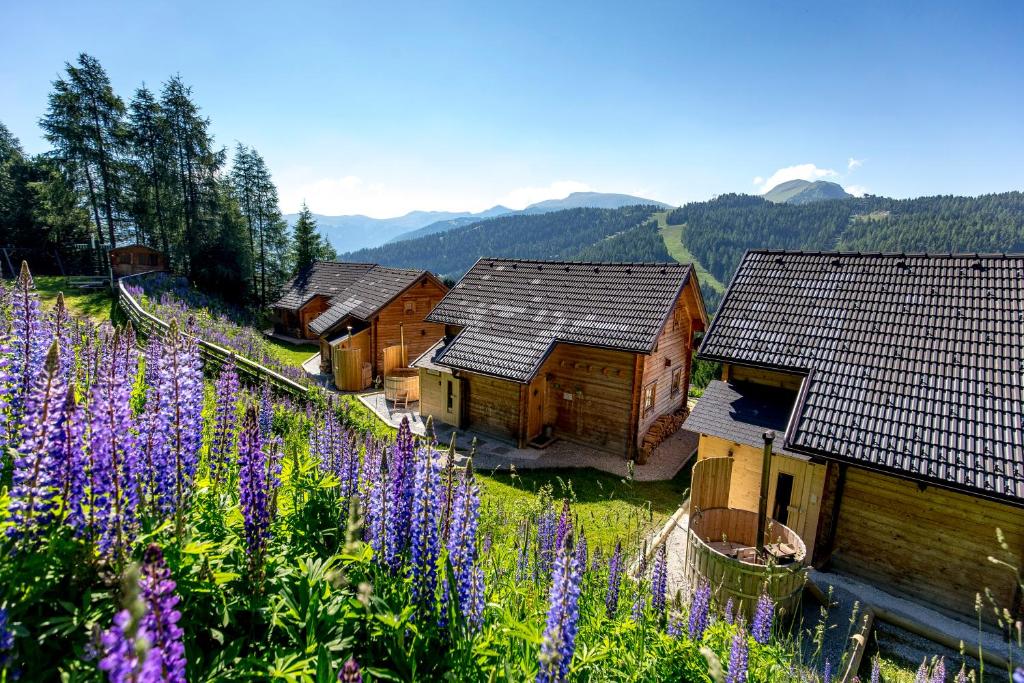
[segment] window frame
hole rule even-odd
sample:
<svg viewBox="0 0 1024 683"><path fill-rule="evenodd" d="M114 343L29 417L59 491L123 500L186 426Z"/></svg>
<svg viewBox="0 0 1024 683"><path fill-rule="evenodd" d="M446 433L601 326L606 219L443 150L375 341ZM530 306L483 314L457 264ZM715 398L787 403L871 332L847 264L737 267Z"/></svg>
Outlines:
<svg viewBox="0 0 1024 683"><path fill-rule="evenodd" d="M657 382L656 380L649 383L644 387L642 399L642 413L644 417L648 416L655 408L657 397Z"/></svg>

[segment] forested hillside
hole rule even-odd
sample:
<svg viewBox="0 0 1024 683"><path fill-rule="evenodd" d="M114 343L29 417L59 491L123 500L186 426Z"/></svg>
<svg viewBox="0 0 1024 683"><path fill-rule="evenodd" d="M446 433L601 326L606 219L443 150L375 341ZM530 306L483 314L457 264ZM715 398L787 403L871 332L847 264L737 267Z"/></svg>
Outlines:
<svg viewBox="0 0 1024 683"><path fill-rule="evenodd" d="M901 200L873 196L817 202L803 205L776 204L755 196L728 194L709 201L688 204L670 213L667 221L673 225L683 225L681 240L693 255L718 279L727 283L746 250L760 248L819 250L935 252L1024 252L1024 192L1009 192L975 197L940 196Z"/></svg>
<svg viewBox="0 0 1024 683"><path fill-rule="evenodd" d="M638 226L618 234L613 235L580 249L569 257L574 260L587 261L673 262L658 229L657 223L650 220Z"/></svg>
<svg viewBox="0 0 1024 683"><path fill-rule="evenodd" d="M653 206L631 206L618 209L579 208L534 215L518 215L500 216L446 232L361 250L342 255L342 260L372 262L399 267L423 268L447 277L459 277L482 256L520 258L564 259L599 258L604 260L670 260L663 244L654 244L649 233L657 237L656 228L635 232L631 230L646 222L658 208Z"/></svg>

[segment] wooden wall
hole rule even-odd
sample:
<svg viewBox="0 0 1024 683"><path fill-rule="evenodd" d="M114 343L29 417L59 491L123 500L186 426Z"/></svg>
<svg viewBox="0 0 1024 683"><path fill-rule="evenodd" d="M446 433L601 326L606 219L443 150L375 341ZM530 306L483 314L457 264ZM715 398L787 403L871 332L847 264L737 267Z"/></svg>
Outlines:
<svg viewBox="0 0 1024 683"><path fill-rule="evenodd" d="M329 299L325 296L317 295L298 310L299 322L303 338L310 339L316 339L317 335L309 330L309 324L316 318L329 308Z"/></svg>
<svg viewBox="0 0 1024 683"><path fill-rule="evenodd" d="M722 371L723 380L747 381L748 382L798 391L800 387L803 377L798 375L763 369L731 364L723 364Z"/></svg>
<svg viewBox="0 0 1024 683"><path fill-rule="evenodd" d="M931 486L921 491L916 483L850 466L843 487L832 568L861 578L882 588L975 619L975 595L989 588L1000 605L1012 611L1020 604L1015 577L1005 568L986 561L989 554L1019 566L1024 552L1024 510ZM995 534L996 526L1004 532L1009 552L1002 551L997 544ZM983 614L989 622L994 618L987 602Z"/></svg>
<svg viewBox="0 0 1024 683"><path fill-rule="evenodd" d="M462 405L461 396L461 380L455 377L449 372L421 368L419 372L420 392L419 412L424 419L428 416L432 416L435 423L443 422L458 428L462 428L461 409ZM452 411L448 410L447 394L449 382L454 383L453 390L453 402Z"/></svg>
<svg viewBox="0 0 1024 683"><path fill-rule="evenodd" d="M807 547L808 557L812 556L817 534L827 468L825 464L814 463L808 459L773 453L769 495L769 514L774 506L778 473L783 472L793 476L794 483L787 525L799 534ZM763 454L762 449L743 444L737 444L718 437L702 434L699 441L698 460L716 457L730 457L733 461L729 495L729 507L753 511L758 510Z"/></svg>
<svg viewBox="0 0 1024 683"><path fill-rule="evenodd" d="M521 384L470 373L459 373L463 382L462 386L464 406L463 413L470 428L512 443L518 443L520 435Z"/></svg>
<svg viewBox="0 0 1024 683"><path fill-rule="evenodd" d="M384 366L383 349L401 343L404 322L404 339L409 361L414 360L444 336L444 324L428 323L424 319L445 294L446 289L430 278L423 277L378 313L374 321L374 343L375 353L372 359L374 375L382 375ZM410 313L405 313L407 301L411 303L412 309Z"/></svg>
<svg viewBox="0 0 1024 683"><path fill-rule="evenodd" d="M659 337L656 350L644 359L642 380L640 384L640 412L636 435L638 447L655 419L663 415L669 414L686 405L690 380L694 332L704 328L704 323L697 295L695 276L687 285L676 302L676 307L666 323ZM653 409L645 414L643 410L644 391L654 382L655 388L655 403ZM679 390L674 396L671 390L673 373L682 367Z"/></svg>
<svg viewBox="0 0 1024 683"><path fill-rule="evenodd" d="M529 434L528 439L536 436L543 424L552 424L558 437L628 457L630 453L630 406L633 394L635 354L560 343L556 345L538 373L538 378L527 387L528 404L525 411L530 425L536 432ZM538 425L539 415L544 415L543 423Z"/></svg>

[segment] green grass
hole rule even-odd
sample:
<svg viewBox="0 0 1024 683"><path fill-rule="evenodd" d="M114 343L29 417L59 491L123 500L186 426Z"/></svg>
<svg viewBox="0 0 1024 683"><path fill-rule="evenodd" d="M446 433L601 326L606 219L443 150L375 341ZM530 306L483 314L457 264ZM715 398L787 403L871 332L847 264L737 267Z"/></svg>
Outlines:
<svg viewBox="0 0 1024 683"><path fill-rule="evenodd" d="M514 473L478 473L482 496L482 504L508 512L507 517L514 518L535 507L541 487L550 485L553 497L570 499L574 514L578 516L586 531L591 548L602 547L606 553L611 552L617 539L623 541L624 548L633 546L664 525L668 517L678 509L690 484L690 468L686 467L673 480L656 482L636 482L592 469L519 470Z"/></svg>
<svg viewBox="0 0 1024 683"><path fill-rule="evenodd" d="M696 269L700 283L721 295L725 293L726 286L705 269L692 253L682 244L681 237L683 226L679 225L671 226L667 224L667 212L660 212L655 214L658 224L659 231L671 256L680 263L693 263Z"/></svg>
<svg viewBox="0 0 1024 683"><path fill-rule="evenodd" d="M66 304L71 314L88 318L96 322L101 322L113 318L116 305L115 299L109 289L81 290L68 287L66 278L58 276L42 276L34 278L34 284L44 310L50 310L55 303L58 293L63 291ZM7 281L6 286L10 287L14 283Z"/></svg>
<svg viewBox="0 0 1024 683"><path fill-rule="evenodd" d="M309 343L299 344L293 344L273 338L267 338L267 341L274 356L280 361L285 364L299 367L314 354L318 353L320 347L316 344Z"/></svg>

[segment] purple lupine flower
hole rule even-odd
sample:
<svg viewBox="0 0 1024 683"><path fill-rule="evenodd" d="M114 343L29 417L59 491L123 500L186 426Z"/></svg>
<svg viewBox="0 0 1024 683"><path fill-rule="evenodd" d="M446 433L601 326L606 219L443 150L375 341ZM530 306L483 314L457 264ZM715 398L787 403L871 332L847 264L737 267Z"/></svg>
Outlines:
<svg viewBox="0 0 1024 683"><path fill-rule="evenodd" d="M876 656L872 658L871 666L870 683L880 683L881 678L880 663L880 658L877 654Z"/></svg>
<svg viewBox="0 0 1024 683"><path fill-rule="evenodd" d="M113 626L101 636L104 655L98 666L107 673L110 683L155 683L162 680L171 683L184 683L186 663L183 641L183 630L177 625L181 616L176 607L179 599L174 593L175 585L158 546L152 545L146 551L138 582L138 593L132 595L129 606L115 614Z"/></svg>
<svg viewBox="0 0 1024 683"><path fill-rule="evenodd" d="M724 609L723 620L724 618L725 623L732 625L734 622L734 601L731 595L728 599Z"/></svg>
<svg viewBox="0 0 1024 683"><path fill-rule="evenodd" d="M482 624L482 609L483 573L477 562L477 531L480 505L479 488L474 480L470 462L456 485L447 542L448 554L456 584L455 589L460 610L472 630L477 630ZM443 588L446 603L449 596L450 588L446 579ZM447 609L442 609L442 622L446 621Z"/></svg>
<svg viewBox="0 0 1024 683"><path fill-rule="evenodd" d="M582 571L578 557L564 546L559 551L554 566L551 587L549 593L549 610L539 658L540 669L536 681L540 683L560 682L566 680L570 667L575 648L575 640L578 628L580 587Z"/></svg>
<svg viewBox="0 0 1024 683"><path fill-rule="evenodd" d="M614 553L609 561L608 570L608 586L606 596L606 614L609 619L614 619L618 610L619 594L623 567L622 562L622 554L621 541L617 541Z"/></svg>
<svg viewBox="0 0 1024 683"><path fill-rule="evenodd" d="M71 371L74 364L74 358L72 338L72 325L70 315L67 309L63 292L59 292L53 309L47 317L47 324L53 339L61 351L60 358L60 375L66 382L70 377Z"/></svg>
<svg viewBox="0 0 1024 683"><path fill-rule="evenodd" d="M115 332L112 339L109 335L104 340L97 375L92 385L88 406L90 422L89 429L89 457L86 468L89 485L89 497L86 502L90 518L85 521L91 540L98 540L99 551L108 556L121 556L133 539L138 501L139 464L132 409L130 401L135 372L128 373L135 361L132 349L124 349L120 334Z"/></svg>
<svg viewBox="0 0 1024 683"><path fill-rule="evenodd" d="M339 683L363 683L360 667L354 658L350 657L345 663L342 669L339 671L338 678Z"/></svg>
<svg viewBox="0 0 1024 683"><path fill-rule="evenodd" d="M915 678L915 683L928 683L929 676L928 675L928 667L927 660L928 659L924 658L916 673Z"/></svg>
<svg viewBox="0 0 1024 683"><path fill-rule="evenodd" d="M955 678L955 683L967 683L967 674L965 665L962 665ZM1013 683L1024 683L1024 670L1019 668L1015 670L1014 675L1020 678L1013 678Z"/></svg>
<svg viewBox="0 0 1024 683"><path fill-rule="evenodd" d="M176 607L180 599L174 592L176 586L159 546L152 544L145 550L140 579L140 597L146 606L146 611L140 620L140 628L145 634L150 644L148 659L158 659L160 676L158 680L185 683L186 660L183 639L183 630L178 625L181 615Z"/></svg>
<svg viewBox="0 0 1024 683"><path fill-rule="evenodd" d="M652 573L652 585L651 606L653 611L660 615L664 613L666 603L667 583L667 554L666 547L663 543L659 549Z"/></svg>
<svg viewBox="0 0 1024 683"><path fill-rule="evenodd" d="M666 631L668 635L674 638L678 638L681 637L684 631L683 624L683 619L680 612L673 610L668 619Z"/></svg>
<svg viewBox="0 0 1024 683"><path fill-rule="evenodd" d="M165 345L158 335L152 335L149 340L144 351L145 383L145 409L137 418L140 424L139 439L139 449L143 464L140 470L140 486L147 498L146 502L155 510L158 504L163 482L163 476L166 470L166 441L169 431L169 414L162 396L164 385L163 377L165 373L163 369Z"/></svg>
<svg viewBox="0 0 1024 683"><path fill-rule="evenodd" d="M643 617L644 607L645 602L644 600L642 588L642 582L638 581L634 590L634 600L631 609L631 617L633 621L639 623Z"/></svg>
<svg viewBox="0 0 1024 683"><path fill-rule="evenodd" d="M78 403L76 389L74 383L69 383L66 389L62 407L62 415L59 422L62 434L59 440L60 447L53 452L56 460L57 482L63 505L62 515L65 522L78 530L84 523L82 505L85 498L85 489L87 485L86 468L86 459L83 447L86 424L85 412Z"/></svg>
<svg viewBox="0 0 1024 683"><path fill-rule="evenodd" d="M60 490L60 463L56 456L65 448L62 442L65 433L63 428L64 414L63 407L66 391L59 369L59 353L55 342L47 355L42 373L34 382L26 401L25 422L14 463L10 493L9 514L12 523L6 531L9 538L35 539L53 520L55 504Z"/></svg>
<svg viewBox="0 0 1024 683"><path fill-rule="evenodd" d="M822 675L821 683L831 683L832 679L832 664L830 659L826 658Z"/></svg>
<svg viewBox="0 0 1024 683"><path fill-rule="evenodd" d="M589 567L589 548L584 530L581 528L579 532L579 536L576 544L575 551L579 558L583 572L585 573Z"/></svg>
<svg viewBox="0 0 1024 683"><path fill-rule="evenodd" d="M760 644L766 644L771 635L774 611L774 602L767 592L763 592L760 597L756 606L754 617L751 626L751 634L756 642Z"/></svg>
<svg viewBox="0 0 1024 683"><path fill-rule="evenodd" d="M946 679L946 670L944 658L940 656L934 665L930 679L931 683L945 683Z"/></svg>
<svg viewBox="0 0 1024 683"><path fill-rule="evenodd" d="M14 646L14 634L9 624L9 615L8 610L4 607L0 607L0 671L6 665L10 654Z"/></svg>
<svg viewBox="0 0 1024 683"><path fill-rule="evenodd" d="M411 513L409 576L411 580L411 600L419 618L433 608L437 589L437 564L440 553L440 515L443 507L441 499L442 492L441 469L428 447L416 451L414 462L414 490Z"/></svg>
<svg viewBox="0 0 1024 683"><path fill-rule="evenodd" d="M239 379L233 362L228 362L221 370L216 382L214 393L215 402L213 431L208 451L208 466L211 479L220 484L226 477L232 453L237 439L238 421L237 399L240 389Z"/></svg>
<svg viewBox="0 0 1024 683"><path fill-rule="evenodd" d="M1024 668L1020 667L1016 667L1011 677L1013 683L1024 683ZM963 665L957 677L957 683L966 680L966 675L965 668Z"/></svg>
<svg viewBox="0 0 1024 683"><path fill-rule="evenodd" d="M567 499L562 502L564 503L559 517L555 534L554 545L555 553L562 548L572 528L572 523L570 505Z"/></svg>
<svg viewBox="0 0 1024 683"><path fill-rule="evenodd" d="M391 449L388 470L388 495L385 502L384 551L384 561L393 571L397 571L401 565L403 553L410 543L412 507L414 503L414 492L417 496L415 479L416 475L414 441L407 417L404 417L397 434L396 440Z"/></svg>
<svg viewBox="0 0 1024 683"><path fill-rule="evenodd" d="M240 505L242 511L248 571L251 587L255 592L261 590L264 570L264 559L270 534L272 492L268 487L271 477L270 473L273 463L265 454L256 410L249 407L243 420L239 437L239 471Z"/></svg>
<svg viewBox="0 0 1024 683"><path fill-rule="evenodd" d="M726 683L743 683L747 682L748 651L747 634L741 624L732 640L730 652ZM830 665L826 661L826 671Z"/></svg>
<svg viewBox="0 0 1024 683"><path fill-rule="evenodd" d="M557 533L558 521L553 510L549 508L540 513L537 519L537 540L535 548L534 579L538 580L549 576L557 550Z"/></svg>
<svg viewBox="0 0 1024 683"><path fill-rule="evenodd" d="M11 325L8 344L10 355L7 371L11 380L11 387L6 396L9 412L7 426L9 440L14 438L21 427L26 398L35 379L42 370L50 340L50 335L44 323L37 295L33 292L34 284L27 263L23 261L20 273L11 296Z"/></svg>
<svg viewBox="0 0 1024 683"><path fill-rule="evenodd" d="M265 441L269 439L272 428L274 411L271 390L269 383L263 385L260 396L259 423L260 432L262 437Z"/></svg>
<svg viewBox="0 0 1024 683"><path fill-rule="evenodd" d="M709 613L711 593L711 589L710 584L706 581L702 581L699 585L691 601L689 613L688 630L690 637L695 641L701 640L709 622Z"/></svg>
<svg viewBox="0 0 1024 683"><path fill-rule="evenodd" d="M172 321L165 343L164 355L160 368L160 410L164 412L163 425L167 429L164 444L166 456L157 462L159 503L163 512L177 516L180 533L180 515L191 493L198 466L198 459L201 446L203 393L201 365L197 345L194 338L178 330L176 322Z"/></svg>

